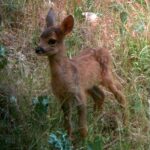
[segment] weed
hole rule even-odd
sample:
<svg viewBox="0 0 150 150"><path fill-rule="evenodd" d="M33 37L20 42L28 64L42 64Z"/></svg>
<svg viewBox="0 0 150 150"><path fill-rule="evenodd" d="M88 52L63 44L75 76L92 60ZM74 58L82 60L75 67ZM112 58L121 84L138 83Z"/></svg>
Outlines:
<svg viewBox="0 0 150 150"><path fill-rule="evenodd" d="M71 142L70 142L68 138L67 133L61 132L62 131L58 131L55 133L51 133L49 137L48 143L50 144L51 149L57 150L55 149L60 150L72 150Z"/></svg>
<svg viewBox="0 0 150 150"><path fill-rule="evenodd" d="M6 50L4 46L0 45L0 70L4 68L7 64L7 61Z"/></svg>

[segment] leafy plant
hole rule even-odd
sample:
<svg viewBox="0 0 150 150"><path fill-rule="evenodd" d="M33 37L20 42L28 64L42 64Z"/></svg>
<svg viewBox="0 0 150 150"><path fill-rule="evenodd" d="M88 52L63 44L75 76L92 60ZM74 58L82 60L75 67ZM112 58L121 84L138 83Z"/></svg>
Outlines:
<svg viewBox="0 0 150 150"><path fill-rule="evenodd" d="M79 20L80 22L83 18L82 13L83 12L82 7L75 5L74 12L74 14L75 18Z"/></svg>
<svg viewBox="0 0 150 150"><path fill-rule="evenodd" d="M94 1L92 0L87 0L86 2L87 10L89 11L93 11L94 9Z"/></svg>
<svg viewBox="0 0 150 150"><path fill-rule="evenodd" d="M5 0L1 1L1 6L3 19L5 23L5 24L10 25L15 27L15 25L20 25L21 21L19 21L23 18L24 12L23 14L23 9L26 2L26 0L20 0L22 1L16 0L6 0L4 1Z"/></svg>
<svg viewBox="0 0 150 150"><path fill-rule="evenodd" d="M54 150L72 150L71 142L70 142L68 138L67 133L65 133L61 131L58 131L54 133L51 133L49 137L48 142L49 143L51 148Z"/></svg>
<svg viewBox="0 0 150 150"><path fill-rule="evenodd" d="M0 70L4 68L7 64L7 61L6 50L4 46L0 45Z"/></svg>
<svg viewBox="0 0 150 150"><path fill-rule="evenodd" d="M120 33L123 37L126 33L126 29L125 26L127 22L128 17L128 13L126 11L122 11L121 13L120 11L120 18L122 25L120 27Z"/></svg>
<svg viewBox="0 0 150 150"><path fill-rule="evenodd" d="M48 110L49 102L49 97L47 96L40 96L36 98L33 98L32 102L34 107L34 111L37 115L41 116L39 115L43 115L47 114Z"/></svg>
<svg viewBox="0 0 150 150"><path fill-rule="evenodd" d="M150 63L150 47L146 41L142 41L141 39L141 44L140 46L138 42L128 41L130 51L129 52L130 59L132 60L133 69L132 70L138 73L146 73L148 76L150 73L149 65Z"/></svg>
<svg viewBox="0 0 150 150"><path fill-rule="evenodd" d="M128 15L127 12L123 11L120 13L120 18L122 23L124 24L128 23L127 22Z"/></svg>

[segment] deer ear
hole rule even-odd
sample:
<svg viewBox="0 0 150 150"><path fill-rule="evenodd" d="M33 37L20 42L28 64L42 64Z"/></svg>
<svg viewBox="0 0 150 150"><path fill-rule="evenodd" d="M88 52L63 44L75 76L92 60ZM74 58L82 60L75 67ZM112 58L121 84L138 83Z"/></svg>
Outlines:
<svg viewBox="0 0 150 150"><path fill-rule="evenodd" d="M51 7L47 15L46 19L46 23L47 27L54 26L55 22L55 14L53 9Z"/></svg>
<svg viewBox="0 0 150 150"><path fill-rule="evenodd" d="M72 15L70 15L66 17L63 21L61 25L61 29L65 35L71 32L73 28L74 24L74 19Z"/></svg>

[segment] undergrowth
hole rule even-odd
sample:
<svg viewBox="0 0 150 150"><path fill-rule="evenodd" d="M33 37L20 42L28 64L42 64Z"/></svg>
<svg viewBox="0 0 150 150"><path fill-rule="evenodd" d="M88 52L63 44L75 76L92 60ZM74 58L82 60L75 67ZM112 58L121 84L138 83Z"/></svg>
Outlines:
<svg viewBox="0 0 150 150"><path fill-rule="evenodd" d="M88 123L89 133L87 138L83 142L80 138L79 134L75 129L74 134L78 137L78 141L74 143L69 140L66 133L63 129L63 115L58 102L51 92L50 83L50 75L49 66L46 58L40 58L34 54L34 49L37 45L40 34L43 27L43 22L42 17L47 13L47 1L39 0L23 0L19 1L15 0L1 0L0 5L2 20L0 27L0 149L9 150L17 149L22 150L26 149L49 150L70 150L74 149L79 150L101 150L105 149L112 150L146 150L150 149L150 128L149 130L150 121L150 38L149 34L150 30L150 5L148 1L144 0L132 0L130 3L126 2L103 2L88 0L83 1L80 5L74 4L75 6L72 11L75 18L75 26L71 35L65 40L68 51L66 53L70 58L79 53L80 49L88 47L97 47L102 41L109 48L112 54L114 68L123 84L125 94L128 101L128 109L129 119L126 127L122 124L121 111L118 105L114 100L115 98L109 95L106 98L103 111L97 118L93 113L93 105L89 98L88 109ZM84 19L82 12L90 11L101 15L98 27L92 28ZM76 129L77 119L76 108L73 108L73 125ZM62 8L68 11L71 5L71 1L67 0L67 6ZM104 27L108 25L108 29L104 31ZM102 36L105 31L108 36ZM110 23L106 21L111 20Z"/></svg>

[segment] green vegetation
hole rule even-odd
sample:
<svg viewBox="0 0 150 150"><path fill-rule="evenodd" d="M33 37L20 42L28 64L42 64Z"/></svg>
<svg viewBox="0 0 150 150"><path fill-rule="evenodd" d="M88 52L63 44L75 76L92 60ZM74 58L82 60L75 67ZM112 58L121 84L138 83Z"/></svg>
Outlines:
<svg viewBox="0 0 150 150"><path fill-rule="evenodd" d="M7 64L7 59L6 52L5 48L1 45L0 46L0 70L4 68Z"/></svg>
<svg viewBox="0 0 150 150"><path fill-rule="evenodd" d="M146 150L150 149L150 33L150 3L145 0L133 0L129 3L125 2L119 3L115 2L101 2L98 0L83 0L83 4L73 3L74 7L72 8L71 1L67 0L67 6L56 9L61 12L61 8L70 12L71 8L75 19L75 24L73 32L66 39L67 54L70 58L75 55L82 49L88 47L97 47L104 44L109 48L112 54L114 69L117 73L123 85L126 97L128 101L128 110L129 118L127 126L123 126L121 112L122 111L114 100L115 98L108 94L104 105L104 110L97 117L93 113L93 105L89 98L88 109L88 123L89 135L83 142L80 138L74 143L70 142L63 128L63 115L58 102L53 95L50 86L50 73L47 59L43 57L39 57L35 54L34 49L38 43L39 37L44 24L42 19L48 11L46 1L42 0L1 0L0 7L3 22L0 28L0 149L5 150L22 150L26 149L31 150L72 150L73 148L77 150L101 150L105 149L112 150ZM98 26L94 28L83 19L82 12L90 11L98 14L102 14ZM76 107L73 110L73 118L77 118L76 113ZM77 119L74 119L73 125L76 130ZM75 129L75 135L78 136L78 133Z"/></svg>

